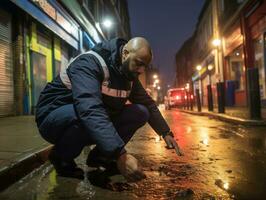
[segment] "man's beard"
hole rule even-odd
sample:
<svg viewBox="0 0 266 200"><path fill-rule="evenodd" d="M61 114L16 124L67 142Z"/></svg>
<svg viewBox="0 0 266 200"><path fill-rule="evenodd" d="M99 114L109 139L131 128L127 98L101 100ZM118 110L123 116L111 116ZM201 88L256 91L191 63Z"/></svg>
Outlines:
<svg viewBox="0 0 266 200"><path fill-rule="evenodd" d="M129 66L129 62L130 62L128 58L127 61L126 59L122 65L121 72L122 70L123 75L125 75L126 79L129 79L127 80L132 81L138 78L139 74L138 72L134 72L130 71Z"/></svg>

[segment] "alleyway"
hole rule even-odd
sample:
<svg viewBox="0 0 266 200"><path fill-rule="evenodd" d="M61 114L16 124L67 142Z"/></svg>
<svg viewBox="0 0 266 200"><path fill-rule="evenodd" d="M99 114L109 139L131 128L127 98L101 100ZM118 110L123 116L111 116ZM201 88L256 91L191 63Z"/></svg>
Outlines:
<svg viewBox="0 0 266 200"><path fill-rule="evenodd" d="M4 192L0 194L0 199L19 199L23 200L38 199L137 199L238 199L265 199L266 193L266 127L249 127L237 126L214 120L203 117L195 116L179 112L175 110L163 112L172 129L176 133L175 137L186 155L178 158L172 150L167 150L163 140L158 141L156 135L148 125L139 130L127 146L128 151L138 158L147 176L145 180L135 184L126 184L122 177L118 175L111 177L112 182L107 183L108 179L104 178L100 173L93 172L89 172L90 176L95 182L91 189L86 181L59 177L56 177L54 169L48 163L22 180L13 185ZM89 150L87 148L78 159L78 163L84 163L85 156Z"/></svg>

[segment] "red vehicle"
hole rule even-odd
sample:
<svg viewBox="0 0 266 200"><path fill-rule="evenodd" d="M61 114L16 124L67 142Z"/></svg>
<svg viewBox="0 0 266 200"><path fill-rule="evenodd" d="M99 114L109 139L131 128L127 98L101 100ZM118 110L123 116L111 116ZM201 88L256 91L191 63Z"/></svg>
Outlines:
<svg viewBox="0 0 266 200"><path fill-rule="evenodd" d="M186 93L184 88L172 88L167 91L167 96L165 98L165 109L168 110L169 110L174 107L184 107L186 103Z"/></svg>

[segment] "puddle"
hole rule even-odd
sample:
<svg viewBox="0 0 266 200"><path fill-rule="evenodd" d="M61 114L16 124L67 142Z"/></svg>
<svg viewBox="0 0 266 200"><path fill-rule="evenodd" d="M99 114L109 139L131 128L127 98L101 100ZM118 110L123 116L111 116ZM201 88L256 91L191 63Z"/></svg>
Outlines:
<svg viewBox="0 0 266 200"><path fill-rule="evenodd" d="M95 191L92 186L89 180L88 179L88 168L85 164L84 167L84 180L80 182L77 186L76 191L77 192L79 196L84 197L88 200L92 198L95 194Z"/></svg>
<svg viewBox="0 0 266 200"><path fill-rule="evenodd" d="M215 181L215 185L216 185L221 189L227 191L228 191L229 187L229 183L227 182L225 182L220 179L216 179Z"/></svg>

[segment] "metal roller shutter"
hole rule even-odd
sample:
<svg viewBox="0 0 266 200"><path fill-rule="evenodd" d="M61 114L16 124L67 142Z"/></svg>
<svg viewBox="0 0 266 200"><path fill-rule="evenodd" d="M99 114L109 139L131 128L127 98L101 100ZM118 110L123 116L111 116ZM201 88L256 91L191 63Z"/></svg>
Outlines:
<svg viewBox="0 0 266 200"><path fill-rule="evenodd" d="M0 9L0 116L3 116L14 115L14 93L13 72L12 58L11 33L11 15L10 15L6 12L5 11Z"/></svg>

